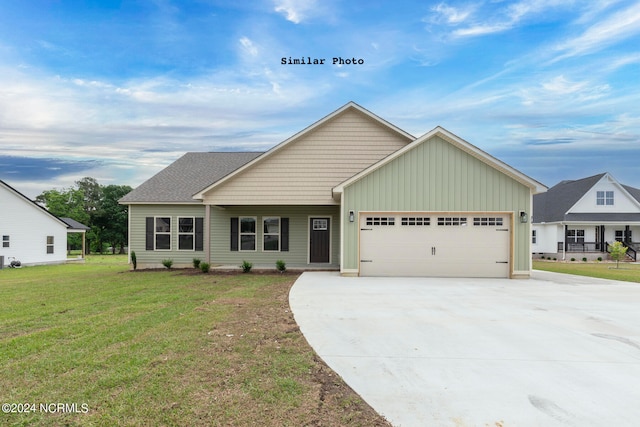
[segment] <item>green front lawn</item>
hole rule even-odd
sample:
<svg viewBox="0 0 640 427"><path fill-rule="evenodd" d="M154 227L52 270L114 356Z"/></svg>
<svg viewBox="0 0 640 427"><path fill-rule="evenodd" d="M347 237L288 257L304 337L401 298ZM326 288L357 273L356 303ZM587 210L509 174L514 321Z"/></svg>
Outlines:
<svg viewBox="0 0 640 427"><path fill-rule="evenodd" d="M204 274L194 271L129 271L125 256L90 256L85 263L0 270L0 403L35 404L30 413L0 413L0 425L30 426L35 425L121 425L136 426L159 425L219 426L234 425L386 425L384 421L317 358L298 329L288 306L288 291L296 276L275 274ZM53 404L68 404L63 411ZM54 412L46 414L40 404Z"/></svg>
<svg viewBox="0 0 640 427"><path fill-rule="evenodd" d="M594 262L570 261L562 262L533 260L533 269L570 274L587 276L608 279L635 282L640 282L640 265L623 262L619 263L619 268L616 268L616 262Z"/></svg>

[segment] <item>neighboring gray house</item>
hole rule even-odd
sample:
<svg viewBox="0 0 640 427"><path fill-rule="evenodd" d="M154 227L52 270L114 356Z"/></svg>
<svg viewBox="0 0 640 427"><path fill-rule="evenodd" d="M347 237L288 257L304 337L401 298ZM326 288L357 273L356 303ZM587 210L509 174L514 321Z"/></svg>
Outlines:
<svg viewBox="0 0 640 427"><path fill-rule="evenodd" d="M620 184L610 173L602 173L597 175L576 180L563 181L552 187L545 193L534 195L533 202L532 253L564 259L571 258L581 259L585 257L589 259L606 258L608 244L619 240L629 247L627 252L630 259L636 260L636 251L640 250L640 189Z"/></svg>
<svg viewBox="0 0 640 427"><path fill-rule="evenodd" d="M264 153L188 153L121 199L120 203L129 205L129 249L135 251L139 267L160 267L163 259L172 259L175 266L190 266L194 257L215 265L237 266L245 259L256 266L274 268L276 260L284 260L289 267L317 267L337 269L344 275L401 276L529 277L531 268L530 216L532 195L544 191L546 187L440 127L416 138L351 102Z"/></svg>

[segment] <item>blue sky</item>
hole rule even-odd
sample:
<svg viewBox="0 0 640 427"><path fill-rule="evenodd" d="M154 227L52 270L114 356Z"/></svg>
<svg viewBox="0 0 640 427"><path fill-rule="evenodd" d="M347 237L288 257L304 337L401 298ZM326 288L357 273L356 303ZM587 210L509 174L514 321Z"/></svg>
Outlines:
<svg viewBox="0 0 640 427"><path fill-rule="evenodd" d="M248 0L244 1L198 0L134 0L128 1L0 0L0 178L31 198L50 188L67 188L86 175L104 184L138 185L187 151L266 150L352 100L417 137L439 125L547 185L609 171L622 183L640 188L640 1L607 0L429 1ZM324 65L281 65L282 57L326 59ZM362 59L365 64L331 65L333 57Z"/></svg>

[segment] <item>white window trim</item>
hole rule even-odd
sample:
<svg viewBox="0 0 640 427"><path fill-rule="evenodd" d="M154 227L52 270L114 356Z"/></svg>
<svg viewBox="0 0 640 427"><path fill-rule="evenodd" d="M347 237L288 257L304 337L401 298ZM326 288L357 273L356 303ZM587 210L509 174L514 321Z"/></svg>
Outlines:
<svg viewBox="0 0 640 427"><path fill-rule="evenodd" d="M161 251L168 252L172 250L172 216L154 216L154 251ZM157 232L157 224L156 222L158 218L169 218L169 232ZM157 235L169 235L169 249L157 249Z"/></svg>
<svg viewBox="0 0 640 427"><path fill-rule="evenodd" d="M264 252L273 253L281 251L281 234L282 228L281 217L277 216L264 216L261 221L262 227L262 251ZM265 220L276 219L278 220L278 233L268 233L264 232L264 226ZM269 250L265 249L265 236L274 236L277 235L278 237L278 250Z"/></svg>
<svg viewBox="0 0 640 427"><path fill-rule="evenodd" d="M55 252L55 236L47 236L46 239L46 253L47 255L54 254ZM51 239L51 243L49 243L49 239ZM51 252L49 252L49 248L51 248Z"/></svg>
<svg viewBox="0 0 640 427"><path fill-rule="evenodd" d="M178 251L189 252L195 252L195 217L189 216L178 216L177 219L177 237L178 235L177 243L177 247ZM192 240L192 249L180 249L180 235L191 235L193 239ZM180 219L192 219L192 232L180 232Z"/></svg>
<svg viewBox="0 0 640 427"><path fill-rule="evenodd" d="M258 223L257 216L238 216L238 252L257 252ZM255 229L254 233L242 233L242 219L253 219L255 224ZM242 235L253 235L255 239L254 240L254 249L250 250L242 249Z"/></svg>
<svg viewBox="0 0 640 427"><path fill-rule="evenodd" d="M3 235L2 238L2 247L5 248L10 248L10 235Z"/></svg>

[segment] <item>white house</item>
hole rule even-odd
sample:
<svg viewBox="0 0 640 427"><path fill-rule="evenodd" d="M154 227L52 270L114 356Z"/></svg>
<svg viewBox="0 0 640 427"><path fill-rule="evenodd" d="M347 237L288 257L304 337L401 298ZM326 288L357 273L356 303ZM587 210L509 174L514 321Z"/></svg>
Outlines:
<svg viewBox="0 0 640 427"><path fill-rule="evenodd" d="M0 261L6 266L14 258L25 265L53 264L66 262L67 233L68 225L62 219L58 218L4 182L0 180Z"/></svg>
<svg viewBox="0 0 640 427"><path fill-rule="evenodd" d="M568 180L560 182L545 193L533 195L532 242L532 253L562 259L581 258L595 259L600 257L606 260L608 245L614 241L621 241L629 248L627 252L629 259L637 260L636 252L640 249L640 189L621 184L609 172L576 180Z"/></svg>

